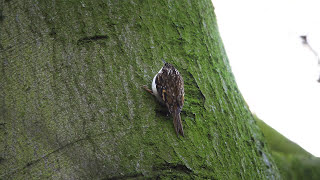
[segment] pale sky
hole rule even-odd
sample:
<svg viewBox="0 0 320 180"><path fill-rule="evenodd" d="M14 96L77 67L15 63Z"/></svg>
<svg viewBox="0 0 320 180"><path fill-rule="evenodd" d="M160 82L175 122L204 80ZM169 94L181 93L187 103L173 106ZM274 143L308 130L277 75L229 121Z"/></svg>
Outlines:
<svg viewBox="0 0 320 180"><path fill-rule="evenodd" d="M300 35L307 35L311 46L320 54L320 0L314 0L212 0L217 18L220 34L223 40L228 57L239 88L253 113L257 114L257 116L279 132L302 147L315 156L320 157L320 85L317 81L320 75L320 67L314 54L301 43Z"/></svg>

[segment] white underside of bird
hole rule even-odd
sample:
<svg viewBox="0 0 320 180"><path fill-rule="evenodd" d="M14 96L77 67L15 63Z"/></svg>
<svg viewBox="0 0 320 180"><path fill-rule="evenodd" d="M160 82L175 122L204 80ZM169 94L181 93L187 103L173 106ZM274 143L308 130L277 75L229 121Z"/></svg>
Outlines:
<svg viewBox="0 0 320 180"><path fill-rule="evenodd" d="M158 93L156 85L156 81L155 83L157 75L162 71L162 67L159 72L154 76L152 83L152 91L154 96L156 96L157 100L163 104L164 104L163 100L162 99Z"/></svg>

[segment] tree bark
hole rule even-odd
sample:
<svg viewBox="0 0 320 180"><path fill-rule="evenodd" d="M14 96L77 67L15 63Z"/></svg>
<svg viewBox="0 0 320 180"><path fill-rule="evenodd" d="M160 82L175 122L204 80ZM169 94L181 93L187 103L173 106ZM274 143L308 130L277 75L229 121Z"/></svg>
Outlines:
<svg viewBox="0 0 320 180"><path fill-rule="evenodd" d="M0 2L0 114L0 140L0 179L41 179L45 178L62 179L182 178L239 179L279 179L279 173L264 143L263 137L237 87L219 34L213 7L210 0L192 1L185 0L173 1L162 0L152 1L115 1L111 0L97 1L73 1L5 0ZM141 85L151 85L152 79L162 66L161 58L174 65L182 74L185 84L185 102L181 115L184 127L185 137L178 138L175 133L172 120L155 98L142 89Z"/></svg>

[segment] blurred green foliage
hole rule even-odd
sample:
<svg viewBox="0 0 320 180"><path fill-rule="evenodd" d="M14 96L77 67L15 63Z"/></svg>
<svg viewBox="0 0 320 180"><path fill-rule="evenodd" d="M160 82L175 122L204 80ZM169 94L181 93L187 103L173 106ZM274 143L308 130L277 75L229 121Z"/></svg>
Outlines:
<svg viewBox="0 0 320 180"><path fill-rule="evenodd" d="M265 123L256 116L254 116L258 125L262 131L265 137L265 139L271 151L271 153L277 165L283 179L288 180L320 180L320 158L314 156L295 143L291 141Z"/></svg>

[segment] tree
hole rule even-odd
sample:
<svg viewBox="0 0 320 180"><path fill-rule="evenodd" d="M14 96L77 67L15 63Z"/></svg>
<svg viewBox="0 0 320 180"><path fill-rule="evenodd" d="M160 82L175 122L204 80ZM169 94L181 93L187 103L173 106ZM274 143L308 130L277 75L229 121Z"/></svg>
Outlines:
<svg viewBox="0 0 320 180"><path fill-rule="evenodd" d="M195 178L226 179L279 179L279 173L264 143L263 137L237 87L219 34L213 7L210 0L194 1L140 1L136 0L128 1L28 1L5 1L1 3L0 42L1 53L0 74L1 87L0 91L1 135L0 177L16 179L45 178L74 179L184 177ZM174 65L182 74L185 84L185 103L181 115L186 136L178 138L175 133L171 117L166 115L165 110L153 97L142 89L141 85L150 85L153 77L162 66L161 58Z"/></svg>

